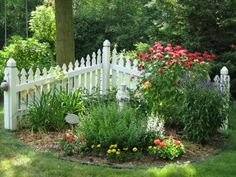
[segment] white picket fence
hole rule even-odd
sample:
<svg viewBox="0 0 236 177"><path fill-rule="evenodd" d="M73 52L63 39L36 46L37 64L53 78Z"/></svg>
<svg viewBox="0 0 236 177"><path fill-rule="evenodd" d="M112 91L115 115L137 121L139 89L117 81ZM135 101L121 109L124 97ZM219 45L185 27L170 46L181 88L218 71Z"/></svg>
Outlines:
<svg viewBox="0 0 236 177"><path fill-rule="evenodd" d="M93 53L91 58L88 54L85 60L83 57L79 62L71 63L67 66L64 64L61 69L58 65L56 68L51 67L48 71L45 67L42 72L38 67L35 72L31 69L28 72L23 68L19 73L16 61L12 58L8 60L4 78L5 82L9 85L9 90L4 92L4 128L7 129L13 130L17 129L17 116L25 110L27 106L35 100L35 98L39 98L42 92L46 92L55 87L59 89L67 90L69 92L81 88L85 88L90 94L94 88L101 90L101 94L106 94L108 90L114 87L118 87L125 83L128 88L132 89L136 89L137 85L137 78L141 75L137 68L138 62L136 60L132 62L122 54L118 54L115 48L111 53L110 41L106 40L103 44L103 49L96 52L98 53Z"/></svg>
<svg viewBox="0 0 236 177"><path fill-rule="evenodd" d="M43 93L41 92L46 92L55 87L59 89L67 90L69 92L81 88L87 89L90 94L94 88L100 89L102 94L106 94L108 90L115 87L118 88L122 85L125 84L127 88L134 90L137 88L137 79L141 76L141 72L138 69L138 60L130 61L128 57L124 57L123 53L118 54L115 48L111 53L110 41L106 40L103 44L103 49L96 52L98 53L93 53L91 58L88 54L85 60L83 57L81 60L74 63L70 63L68 66L64 65L60 68L59 66L52 68L52 67L48 70L45 68L41 71L38 67L35 72L31 68L27 73L24 68L19 72L17 68L17 64L14 59L8 59L7 66L5 69L5 74L4 79L10 88L4 92L4 129L14 130L17 129L17 118L27 107L31 103ZM223 67L221 70L221 76L216 76L214 81L222 90L226 89L229 90L230 80L227 68Z"/></svg>

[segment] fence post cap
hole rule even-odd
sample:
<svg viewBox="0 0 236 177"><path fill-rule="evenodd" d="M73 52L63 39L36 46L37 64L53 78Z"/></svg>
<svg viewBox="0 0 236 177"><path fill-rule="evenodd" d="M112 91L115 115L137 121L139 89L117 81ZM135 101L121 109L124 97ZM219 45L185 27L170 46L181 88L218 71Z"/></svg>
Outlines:
<svg viewBox="0 0 236 177"><path fill-rule="evenodd" d="M220 70L221 75L228 75L228 70L225 66L221 69L221 72Z"/></svg>
<svg viewBox="0 0 236 177"><path fill-rule="evenodd" d="M15 67L16 65L16 61L12 58L10 58L7 62L7 66L11 67Z"/></svg>
<svg viewBox="0 0 236 177"><path fill-rule="evenodd" d="M103 44L104 47L110 47L110 41L109 40L105 40Z"/></svg>

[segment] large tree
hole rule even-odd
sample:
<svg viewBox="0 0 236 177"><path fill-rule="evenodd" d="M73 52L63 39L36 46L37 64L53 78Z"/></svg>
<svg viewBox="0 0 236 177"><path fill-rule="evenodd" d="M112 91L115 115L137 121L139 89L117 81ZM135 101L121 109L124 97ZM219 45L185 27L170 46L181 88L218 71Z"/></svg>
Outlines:
<svg viewBox="0 0 236 177"><path fill-rule="evenodd" d="M56 58L59 65L68 64L71 60L73 63L75 59L74 54L74 41L73 22L73 15L72 4L72 0L55 0L56 20Z"/></svg>

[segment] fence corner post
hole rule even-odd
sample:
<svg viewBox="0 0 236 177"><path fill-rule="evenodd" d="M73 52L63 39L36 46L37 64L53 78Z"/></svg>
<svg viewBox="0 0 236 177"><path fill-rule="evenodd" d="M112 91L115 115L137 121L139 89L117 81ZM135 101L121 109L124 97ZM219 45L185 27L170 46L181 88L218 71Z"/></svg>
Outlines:
<svg viewBox="0 0 236 177"><path fill-rule="evenodd" d="M5 74L4 78L5 80L8 84L8 91L5 91L4 94L4 128L7 129L12 130L16 130L17 128L17 118L18 102L18 98L16 90L16 86L18 83L19 82L18 77L18 71L16 66L16 62L14 59L10 58L7 62L7 66L5 70Z"/></svg>
<svg viewBox="0 0 236 177"><path fill-rule="evenodd" d="M220 71L220 79L221 91L225 91L227 94L227 105L224 106L229 106L230 94L230 77L229 72L226 66L224 66ZM226 117L225 122L224 120L222 127L220 128L224 130L228 129L228 117Z"/></svg>
<svg viewBox="0 0 236 177"><path fill-rule="evenodd" d="M109 88L110 71L110 54L111 56L110 42L107 40L105 40L103 44L102 62L103 73L102 84L102 92L103 94L107 94L107 92Z"/></svg>

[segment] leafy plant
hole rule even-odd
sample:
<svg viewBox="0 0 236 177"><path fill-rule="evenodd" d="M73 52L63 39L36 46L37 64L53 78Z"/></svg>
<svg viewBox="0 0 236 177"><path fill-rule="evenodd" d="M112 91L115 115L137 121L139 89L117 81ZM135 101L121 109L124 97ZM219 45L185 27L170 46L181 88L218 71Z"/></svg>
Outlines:
<svg viewBox="0 0 236 177"><path fill-rule="evenodd" d="M227 92L222 92L209 82L191 83L191 82L186 84L185 89L185 98L183 102L183 119L185 127L184 126L184 131L189 139L198 143L208 143L217 132L217 130L221 127L223 123L229 115L229 96Z"/></svg>
<svg viewBox="0 0 236 177"><path fill-rule="evenodd" d="M110 103L109 105L103 104L97 105L96 107L92 107L89 114L81 119L80 126L78 130L80 134L84 135L86 139L89 146L93 144L102 144L104 147L108 147L112 144L118 144L122 147L131 147L135 146L142 147L146 145L146 126L147 122L146 117L141 117L143 116L138 115L135 109L129 107L124 109L125 110L120 110L118 106L114 103Z"/></svg>
<svg viewBox="0 0 236 177"><path fill-rule="evenodd" d="M66 113L82 114L85 112L85 108L81 97L80 91L76 91L71 93L68 93L64 91L59 91L55 89L53 89L48 92L42 92L40 98L36 98L34 102L28 106L26 111L27 113L27 117L30 125L34 131L42 130L47 131L53 131L58 130L56 131L64 130L66 127L64 120Z"/></svg>
<svg viewBox="0 0 236 177"><path fill-rule="evenodd" d="M63 152L67 155L71 155L76 152L77 147L77 143L78 139L76 135L75 135L70 131L66 131L68 132L64 132L62 137L60 139L60 147L62 151L65 151Z"/></svg>
<svg viewBox="0 0 236 177"><path fill-rule="evenodd" d="M154 139L154 144L153 146L149 146L147 150L149 154L165 159L169 159L173 160L174 158L178 157L183 154L185 150L184 149L184 145L180 142L182 141L171 139L165 139L161 141L160 139L156 139L155 141Z"/></svg>
<svg viewBox="0 0 236 177"><path fill-rule="evenodd" d="M198 52L192 53L178 45L174 46L170 45L172 44L163 45L157 41L146 53L137 52L137 57L139 60L139 70L143 71L143 76L140 81L139 89L147 103L149 112L152 112L158 116L159 118L164 119L165 123L169 125L181 125L181 111L180 106L182 102L183 98L183 93L180 85L184 80L186 76L190 76L190 79L203 78L207 77L209 65L208 62L214 59L215 56L206 52L202 54Z"/></svg>

